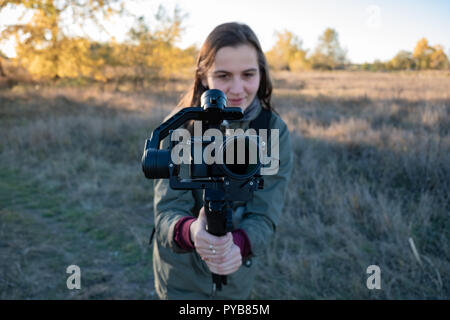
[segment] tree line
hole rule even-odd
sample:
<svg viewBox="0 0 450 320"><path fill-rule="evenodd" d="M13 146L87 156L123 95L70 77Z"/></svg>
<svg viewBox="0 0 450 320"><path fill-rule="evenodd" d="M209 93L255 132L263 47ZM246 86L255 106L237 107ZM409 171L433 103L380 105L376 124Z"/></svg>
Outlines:
<svg viewBox="0 0 450 320"><path fill-rule="evenodd" d="M177 45L185 29L182 23L187 16L177 7L170 13L161 5L150 26L143 17L135 17L135 22L128 32L125 41L119 42L112 37L108 42L93 41L89 36L76 36L70 33L70 24L82 27L89 21L96 24L99 29L104 27L98 22L116 15L127 15L123 0L0 0L0 9L13 8L32 13L32 17L29 21L8 25L0 34L0 42L15 39L16 45L16 58L10 59L0 52L0 78L23 76L36 80L81 79L104 82L132 81L138 86L143 86L147 82L156 79L169 79L191 75L198 49L194 46L182 50ZM347 57L347 52L341 47L337 31L328 27L320 37L317 47L313 50L304 49L300 38L290 31L276 32L276 43L266 54L270 67L275 70L288 70L294 72L304 70L324 70L347 69L351 64ZM413 52L401 51L389 61L368 63L358 66L363 70L406 70L445 69L449 67L449 61L441 45L430 46L425 38L418 42Z"/></svg>
<svg viewBox="0 0 450 320"><path fill-rule="evenodd" d="M379 71L402 70L436 70L449 69L450 65L450 61L444 51L443 46L438 44L431 46L426 38L422 38L417 43L413 51L400 50L391 60L383 62L378 60L372 63L364 63L361 67L362 70Z"/></svg>
<svg viewBox="0 0 450 320"><path fill-rule="evenodd" d="M113 15L126 15L123 1L119 0L0 0L0 11L7 6L34 12L31 20L26 23L19 23L7 26L0 34L0 41L14 38L16 43L16 57L9 64L16 74L24 73L35 80L86 79L104 82L130 80L142 85L144 81L159 78L170 78L184 73L194 64L197 48L181 49L175 45L180 39L184 29L182 23L185 16L178 7L172 13L168 13L163 6L159 6L151 28L142 17L136 17L134 25L128 31L125 41L119 43L112 36L109 42L92 41L88 36L73 36L67 31L70 27L66 22L68 14L72 16L72 24L77 23L81 27L89 22L95 23L98 28L103 28L97 21L109 18ZM0 59L0 73L7 76L6 63L4 54Z"/></svg>
<svg viewBox="0 0 450 320"><path fill-rule="evenodd" d="M296 71L317 69L324 70L349 69L355 69L373 71L416 70L440 70L449 68L450 62L441 45L430 45L427 39L423 38L418 41L413 51L402 50L390 60L383 62L377 59L372 63L367 62L360 65L353 65L347 58L347 51L342 48L339 42L339 37L337 31L331 28L327 28L319 38L318 46L309 53L310 50L302 48L302 41L293 33L286 30L276 34L277 40L274 46L266 53L268 61L271 67L276 70L285 70Z"/></svg>

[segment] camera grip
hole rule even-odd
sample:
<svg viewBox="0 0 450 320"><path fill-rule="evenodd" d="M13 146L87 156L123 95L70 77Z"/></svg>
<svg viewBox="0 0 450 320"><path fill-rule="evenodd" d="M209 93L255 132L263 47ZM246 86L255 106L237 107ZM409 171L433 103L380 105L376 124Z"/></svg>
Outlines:
<svg viewBox="0 0 450 320"><path fill-rule="evenodd" d="M216 202L212 201L205 204L205 209L207 224L207 231L212 234L216 236L223 236L232 229L232 210L221 201ZM212 298L215 294L215 290L222 290L222 284L227 285L227 277L223 275L220 275L212 273L213 287L212 294Z"/></svg>
<svg viewBox="0 0 450 320"><path fill-rule="evenodd" d="M233 230L232 213L232 209L228 206L221 204L222 209L218 210L220 208L214 208L214 206L210 201L209 206L205 205L205 209L207 224L207 231L212 234L216 236L224 236L227 232L231 232Z"/></svg>

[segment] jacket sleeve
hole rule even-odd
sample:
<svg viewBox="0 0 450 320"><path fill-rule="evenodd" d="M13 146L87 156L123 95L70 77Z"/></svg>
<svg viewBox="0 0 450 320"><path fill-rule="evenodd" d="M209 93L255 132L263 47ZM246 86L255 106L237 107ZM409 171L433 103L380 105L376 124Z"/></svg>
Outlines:
<svg viewBox="0 0 450 320"><path fill-rule="evenodd" d="M284 198L287 190L293 167L293 155L289 131L286 124L279 117L274 115L271 121L271 128L279 129L279 171L274 175L264 175L264 189L255 191L253 195L253 199L246 204L246 208L239 226L245 231L250 241L252 255L257 256L263 254L274 234L280 216L284 206Z"/></svg>
<svg viewBox="0 0 450 320"><path fill-rule="evenodd" d="M172 249L175 253L183 253L190 252L180 248L176 243L174 239L174 231L176 223L183 217L192 216L191 209L195 201L192 194L191 190L174 190L170 188L169 179L159 179L154 181L154 198L153 202L154 208L154 222L156 231L155 235L157 240L161 246ZM163 147L168 145L168 142L166 138L163 142ZM186 169L182 164L181 166L181 170ZM180 172L180 176L183 172L183 171Z"/></svg>

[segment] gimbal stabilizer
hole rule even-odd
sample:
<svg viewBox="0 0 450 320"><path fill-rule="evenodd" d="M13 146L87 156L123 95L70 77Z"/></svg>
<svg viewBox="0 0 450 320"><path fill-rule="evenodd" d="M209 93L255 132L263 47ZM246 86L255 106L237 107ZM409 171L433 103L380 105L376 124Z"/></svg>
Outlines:
<svg viewBox="0 0 450 320"><path fill-rule="evenodd" d="M207 222L207 232L217 236L222 236L233 230L232 217L232 201L248 201L252 199L253 191L263 188L263 179L260 174L261 164L259 157L259 139L253 139L249 136L239 136L228 137L221 141L214 141L219 143L223 154L223 161L219 163L207 164L203 162L195 164L191 162L189 179L183 179L179 178L180 165L175 163L172 158L172 150L176 143L171 141L169 149L160 149L160 143L166 137L189 120L201 120L203 129L220 129L220 124L225 120L239 120L244 116L240 107L226 107L227 100L225 94L219 90L214 89L204 92L201 98L201 107L189 107L181 110L154 130L151 139L146 140L142 161L142 169L147 179L170 179L170 188L175 189L187 190L198 189L204 189L204 205ZM230 164L227 155L234 151L238 141L243 141L245 156L249 155L251 145L256 144L257 149L256 163L250 163L248 156L244 163L237 161ZM226 284L226 276L213 274L213 296L216 289L221 290L222 284ZM202 148L205 141L202 137L193 137L191 145L193 147L195 143L202 143ZM232 160L236 161L236 155L231 155Z"/></svg>

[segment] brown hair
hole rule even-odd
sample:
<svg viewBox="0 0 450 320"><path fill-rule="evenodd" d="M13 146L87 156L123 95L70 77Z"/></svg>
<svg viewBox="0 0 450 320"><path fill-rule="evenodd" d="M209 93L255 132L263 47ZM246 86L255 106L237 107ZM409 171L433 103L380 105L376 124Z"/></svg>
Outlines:
<svg viewBox="0 0 450 320"><path fill-rule="evenodd" d="M182 98L178 104L178 107L183 107L200 106L200 98L204 91L208 90L202 83L202 78L205 77L207 71L213 63L217 52L223 47L229 46L234 47L245 44L253 46L256 50L260 74L260 81L257 96L260 99L262 107L272 111L273 109L271 102L272 84L269 74L268 64L257 37L250 27L244 24L232 22L222 24L218 26L209 34L202 47L197 57L194 83L188 91Z"/></svg>

